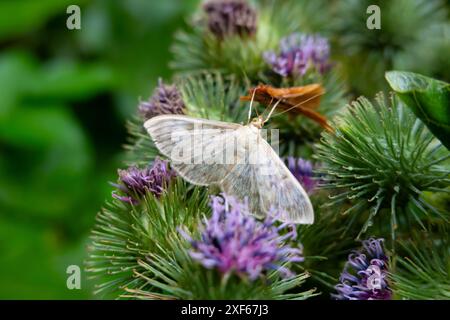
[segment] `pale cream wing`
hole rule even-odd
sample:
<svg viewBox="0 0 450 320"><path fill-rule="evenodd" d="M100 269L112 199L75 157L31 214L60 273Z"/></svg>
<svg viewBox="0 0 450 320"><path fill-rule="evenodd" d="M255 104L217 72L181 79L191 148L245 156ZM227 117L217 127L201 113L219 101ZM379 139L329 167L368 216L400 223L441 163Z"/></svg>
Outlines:
<svg viewBox="0 0 450 320"><path fill-rule="evenodd" d="M146 121L144 125L159 151L171 160L171 164L178 174L191 183L199 185L205 185L216 184L220 181L233 169L235 161L235 137L237 133L242 126L238 124L202 119L194 118L182 115L160 115L152 118Z"/></svg>
<svg viewBox="0 0 450 320"><path fill-rule="evenodd" d="M263 165L258 168L260 174L256 175L260 191L260 196L261 206L267 213L273 208L279 211L280 216L278 218L283 221L288 222L304 224L312 224L314 221L314 210L308 195L297 179L296 179L276 153L264 139L261 139L260 150L268 157L266 165Z"/></svg>
<svg viewBox="0 0 450 320"><path fill-rule="evenodd" d="M236 165L230 173L221 181L220 185L225 193L233 195L242 200L247 199L251 212L258 216L276 214L276 218L281 221L290 223L311 224L314 222L314 213L312 205L307 194L299 182L292 174L268 143L258 134L257 147L246 151L250 154L256 152L260 162L255 164L248 162Z"/></svg>

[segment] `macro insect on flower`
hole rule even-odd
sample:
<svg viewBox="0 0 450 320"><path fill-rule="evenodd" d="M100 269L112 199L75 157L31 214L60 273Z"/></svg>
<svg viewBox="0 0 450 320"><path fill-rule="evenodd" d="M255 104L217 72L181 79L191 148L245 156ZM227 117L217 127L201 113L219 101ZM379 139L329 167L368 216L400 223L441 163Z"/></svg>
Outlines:
<svg viewBox="0 0 450 320"><path fill-rule="evenodd" d="M263 104L263 105L270 106L275 101L280 101L279 108L292 114L301 114L315 121L328 131L332 131L332 128L328 124L326 117L316 111L320 103L321 97L325 92L325 89L319 84L312 84L304 86L291 87L287 88L276 88L269 85L265 85L261 84L256 87L249 90L249 95L241 97L241 101L251 101L252 99Z"/></svg>
<svg viewBox="0 0 450 320"><path fill-rule="evenodd" d="M282 265L287 262L302 262L303 260L301 248L291 247L287 242L295 239L297 235L295 226L283 224L276 226L273 218L268 217L263 221L259 221L248 214L248 202L240 202L235 198L224 194L220 196L214 196L211 201L212 217L200 224L201 240L194 240L181 229L180 233L192 244L191 257L201 263L205 268L216 268L223 274L234 272L242 276L248 276L250 280L254 280L266 271L275 269L286 277L293 276L292 272ZM291 230L284 234L280 234L283 229Z"/></svg>
<svg viewBox="0 0 450 320"><path fill-rule="evenodd" d="M277 106L282 103L284 99L278 99L273 105L267 115L259 115L251 120L252 108L252 100L249 107L248 121L246 125L197 118L181 115L162 115L151 118L144 125L159 151L171 160L171 165L178 174L191 183L198 185L216 185L225 193L236 197L240 200L249 199L250 212L262 216L270 216L275 210L278 214L276 218L281 221L291 223L312 224L314 220L314 211L310 199L301 184L293 175L262 135L261 130L270 118ZM226 157L233 154L232 162ZM256 95L255 89L252 96ZM301 101L299 105L306 101Z"/></svg>

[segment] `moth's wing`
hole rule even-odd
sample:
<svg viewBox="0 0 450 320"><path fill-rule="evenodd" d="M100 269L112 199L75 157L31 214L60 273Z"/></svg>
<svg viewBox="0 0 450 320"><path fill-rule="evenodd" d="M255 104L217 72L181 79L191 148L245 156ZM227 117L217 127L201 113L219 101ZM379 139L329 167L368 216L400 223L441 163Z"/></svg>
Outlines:
<svg viewBox="0 0 450 320"><path fill-rule="evenodd" d="M248 151L248 153L258 152L253 157L259 159L259 163L251 163L237 164L233 169L220 183L222 190L228 194L233 195L242 200L247 198L251 212L258 216L277 214L275 217L279 220L290 223L312 224L314 220L314 214L312 205L308 196L299 182L286 167L283 162L267 142L260 135L256 147Z"/></svg>
<svg viewBox="0 0 450 320"><path fill-rule="evenodd" d="M267 213L260 207L262 206L261 199L261 191L259 187L257 178L258 170L258 164L254 164L250 163L249 154L250 154L249 145L242 143L237 143L236 148L236 152L239 154L243 154L244 156L239 157L240 163L236 163L230 171L219 183L221 190L227 194L234 196L243 201L248 201L249 209L252 214L260 218L264 217ZM242 141L242 139L238 139L238 141Z"/></svg>
<svg viewBox="0 0 450 320"><path fill-rule="evenodd" d="M152 118L146 121L144 125L159 151L164 155L171 160L171 165L181 177L194 184L201 185L208 185L217 183L232 170L234 161L230 159L229 155L234 153L234 137L238 129L243 127L239 124L195 118L182 115L160 115ZM215 161L221 158L226 161Z"/></svg>
<svg viewBox="0 0 450 320"><path fill-rule="evenodd" d="M292 106L297 105L310 109L316 109L320 105L321 97L325 92L325 89L319 84L312 84L304 86L287 88L282 89L283 91L283 95L277 97L283 98Z"/></svg>
<svg viewBox="0 0 450 320"><path fill-rule="evenodd" d="M293 175L269 144L262 138L259 145L260 152L266 157L266 163L258 167L258 173L256 176L260 190L260 197L261 207L267 212L274 208L279 215L278 219L285 222L305 224L312 224L314 221L314 210L308 195L297 179Z"/></svg>

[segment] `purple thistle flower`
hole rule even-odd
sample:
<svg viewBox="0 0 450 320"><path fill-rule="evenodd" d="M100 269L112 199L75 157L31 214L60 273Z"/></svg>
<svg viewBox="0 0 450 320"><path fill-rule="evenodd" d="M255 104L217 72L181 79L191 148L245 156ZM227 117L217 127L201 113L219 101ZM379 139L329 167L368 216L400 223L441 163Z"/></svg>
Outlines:
<svg viewBox="0 0 450 320"><path fill-rule="evenodd" d="M125 170L118 169L119 180L119 184L111 184L116 187L124 194L123 196L119 195L115 192L113 192L112 196L117 199L128 203L137 204L141 198L145 196L149 192L156 196L160 196L164 189L175 175L175 171L169 168L167 161L156 158L154 161L152 166L142 169L132 166Z"/></svg>
<svg viewBox="0 0 450 320"><path fill-rule="evenodd" d="M303 261L301 249L291 247L285 244L286 240L297 238L296 230L294 225L289 225L290 231L281 236L280 231L286 228L287 224L275 226L273 219L267 218L264 222L260 222L250 215L247 202L239 202L234 197L223 195L213 197L211 202L212 214L211 219L205 219L200 226L201 240L196 241L181 230L180 231L186 239L190 241L193 248L190 252L191 257L200 262L205 268L217 268L221 273L226 274L234 271L240 275L246 275L252 280L256 279L263 272L272 269L278 270L283 276L292 276L291 271L281 265L286 262L299 262Z"/></svg>
<svg viewBox="0 0 450 320"><path fill-rule="evenodd" d="M163 83L162 79L159 78L158 85L149 101L144 101L139 103L138 109L143 118L147 120L153 117L158 115L169 114L184 114L184 110L185 106L181 93L175 85L168 85Z"/></svg>
<svg viewBox="0 0 450 320"><path fill-rule="evenodd" d="M306 72L312 68L323 74L327 72L331 66L329 62L330 50L328 39L315 35L308 35L297 33L295 33L280 40L280 50L279 55L272 51L264 52L264 58L269 65L271 65L273 71L284 77L290 77L303 76Z"/></svg>
<svg viewBox="0 0 450 320"><path fill-rule="evenodd" d="M371 238L363 242L363 250L355 252L349 255L348 260L342 273L340 279L340 284L336 285L337 294L333 294L332 297L339 300L390 300L392 293L387 282L388 264L388 260L384 253L382 245L383 239L375 239Z"/></svg>
<svg viewBox="0 0 450 320"><path fill-rule="evenodd" d="M254 9L250 7L246 1L242 0L213 0L205 3L203 8L207 15L207 21L209 30L220 39L222 39L227 36L238 35L242 37L245 36L250 36L254 35L256 31L257 15Z"/></svg>
<svg viewBox="0 0 450 320"><path fill-rule="evenodd" d="M285 158L285 162L288 168L294 176L301 184L305 189L306 193L312 193L317 183L313 176L313 166L311 162L307 160L301 158L297 158L290 156Z"/></svg>

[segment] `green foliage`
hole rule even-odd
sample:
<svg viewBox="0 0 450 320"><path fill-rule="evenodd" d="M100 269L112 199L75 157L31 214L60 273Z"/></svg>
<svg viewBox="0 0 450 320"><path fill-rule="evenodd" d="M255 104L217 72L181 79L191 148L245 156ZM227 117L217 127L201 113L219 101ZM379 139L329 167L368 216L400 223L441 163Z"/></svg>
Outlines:
<svg viewBox="0 0 450 320"><path fill-rule="evenodd" d="M442 0L401 0L395 1L345 0L338 2L334 25L336 41L339 45L340 59L344 62L346 73L353 87L358 94L372 95L376 92L386 88L383 80L384 72L393 69L400 69L425 73L439 72L440 67L436 67L431 64L426 65L418 62L431 53L435 57L446 56L445 46L449 45L450 39L449 35L439 31L448 21L448 12ZM370 30L366 26L366 22L369 15L365 12L369 5L378 5L381 13L381 29Z"/></svg>
<svg viewBox="0 0 450 320"><path fill-rule="evenodd" d="M141 273L143 269L140 261L153 254L157 254L166 257L171 255L170 248L171 239L178 234L177 227L184 226L191 230L198 223L200 218L209 210L207 194L204 189L187 185L184 181L177 179L159 199L149 193L138 206L133 206L115 199L106 203L105 208L98 214L96 226L92 232L92 242L89 257L86 263L86 269L97 282L95 293L108 297L120 297L127 290L137 289L142 290L150 290L151 286L143 278L135 277L133 273Z"/></svg>
<svg viewBox="0 0 450 320"><path fill-rule="evenodd" d="M298 227L299 240L303 247L303 252L306 260L299 267L311 274L311 279L308 284L315 286L322 286L321 291L327 292L333 290L334 286L337 282L342 269L342 264L346 259L349 253L356 245L355 238L357 234L357 229L347 230L350 220L350 216L339 214L339 210L345 206L338 206L331 208L323 206L328 200L327 193L323 191L317 191L311 198L315 211L315 222L311 225L302 225Z"/></svg>
<svg viewBox="0 0 450 320"><path fill-rule="evenodd" d="M270 84L276 86L295 86L316 83L320 83L325 87L326 93L323 98L318 111L330 119L345 103L346 88L340 72L336 67L330 72L322 76L316 73L293 80L272 75L269 66L263 59L263 54L267 51L277 51L281 39L295 32L329 34L328 23L331 12L323 9L327 4L323 1L263 1L251 2L257 11L258 23L256 34L252 37L231 36L220 39L208 30L205 14L200 9L196 16L191 20L187 31L180 31L176 34L172 50L174 59L171 65L178 75L189 75L194 74L195 79L188 80L192 89L197 89L199 93L189 93L197 99L189 103L190 110L202 108L205 104L203 98L215 89L215 85L208 79L204 85L198 75L208 69L212 74L233 75L230 91L224 101L237 99L229 104L236 104L238 97L234 82L239 83L242 87L240 94L246 94L250 86L262 83ZM280 137L283 141L281 152L286 154L309 157L313 151L312 144L318 140L322 128L315 122L302 116L294 117L285 114L272 120L269 125L280 130ZM211 101L206 111L196 112L196 116L211 118L211 109L223 107L217 99ZM224 109L212 115L212 119L237 120L236 114L229 117L223 117ZM239 122L246 119L244 110L243 114L239 113ZM237 108L231 107L228 112L234 112Z"/></svg>
<svg viewBox="0 0 450 320"><path fill-rule="evenodd" d="M108 202L103 210L98 214L96 226L92 232L92 241L89 258L86 263L86 270L97 283L95 293L110 298L169 299L305 299L314 295L314 290L298 291L299 287L309 275L304 273L289 279L282 279L277 271L270 272L267 277L258 279L253 282L233 275L222 277L217 271L205 269L202 265L191 259L188 253L188 243L179 234L178 227L186 228L191 233L195 234L201 218L210 213L207 194L204 188L190 186L179 178L159 199L149 194L140 205L134 206L115 200Z"/></svg>
<svg viewBox="0 0 450 320"><path fill-rule="evenodd" d="M294 1L290 0L280 1L263 1L252 2L258 13L258 27L254 37L246 37L232 36L221 39L216 38L212 33L208 31L204 16L202 12L197 13L198 18L191 22L189 31L180 31L176 34L172 50L174 58L171 65L177 73L187 73L205 70L218 70L225 74L236 74L239 78L248 77L252 83L259 80L267 66L263 58L263 53L268 50L275 50L278 46L280 38L297 31L308 32L318 32L323 31L327 20L327 11L322 11L323 15L314 14L324 5L324 1Z"/></svg>
<svg viewBox="0 0 450 320"><path fill-rule="evenodd" d="M423 121L434 135L450 150L450 84L427 77L422 75L409 72L391 71L386 73L386 78L393 89L404 103L411 108L415 115Z"/></svg>
<svg viewBox="0 0 450 320"><path fill-rule="evenodd" d="M127 298L150 299L275 299L306 298L312 296L316 285L325 292L332 291L346 258L355 244L355 240L370 227L379 236L391 235L393 252L395 253L395 235L399 228L403 237L414 221L423 227L440 223L448 218L443 213L442 196L437 200L429 195L442 195L448 192L448 154L419 119L394 97L387 102L382 94L378 96L376 106L363 97L349 106L345 105L345 85L341 68L337 66L324 75L309 73L305 77L294 79L270 76L261 54L267 50L276 49L281 38L295 31L309 32L328 31L320 28L298 28L305 21L301 18L291 25L287 15L299 15L298 4L288 1L280 3L260 1L254 4L259 13L258 31L253 38L235 36L218 39L208 30L202 13L190 25L190 31L177 33L173 49L174 57L173 66L177 72L174 82L181 91L188 115L231 122L246 122L248 108L239 102L239 97L245 94L249 87L260 81L277 86L294 86L320 82L327 90L317 111L335 122L336 133L325 132L315 123L303 117L293 117L285 114L272 119L270 126L281 129L282 153L310 158L317 149L320 166L318 171L323 188L311 197L316 211L315 225L299 227L300 241L304 247L306 262L296 267L300 275L291 280L281 279L273 272L266 278L250 282L234 275L222 277L217 271L206 269L189 257L187 243L173 228L157 227L170 235L156 245L143 240L145 249L136 254L126 253L133 258L123 268L127 271L121 274L118 295ZM142 126L144 120L136 116L130 123L129 164L147 165L158 154ZM374 74L372 88L379 86L378 71L382 72L395 61L402 51L395 52L396 56L387 58L375 50L371 51L371 59L380 66ZM351 32L343 37L352 52L350 59L366 58L364 44L353 42ZM390 40L404 36L400 33L392 35L383 52L392 50ZM93 269L99 277L104 272L104 265L99 264ZM118 283L111 280L103 284L107 292ZM418 15L430 15L429 9L422 8ZM308 12L314 5L304 3L304 11ZM195 233L192 219L189 229ZM322 133L322 141L314 146ZM388 34L396 31L388 28ZM135 236L141 232L134 229ZM410 6L402 2L399 6ZM367 77L363 71L360 76Z"/></svg>
<svg viewBox="0 0 450 320"><path fill-rule="evenodd" d="M65 230L75 233L87 229L86 216L82 217L75 226L70 221L60 222L65 218L73 220L87 203L92 203L93 207L100 204L99 198L106 196L106 188L100 186L92 180L88 183L94 168L94 154L91 143L87 135L81 127L70 105L74 100L83 99L110 86L109 74L101 67L95 67L74 63L65 65L57 63L39 65L36 59L24 52L16 51L5 53L0 56L0 83L5 90L5 95L0 110L0 151L5 162L0 164L0 206L8 217L20 217L48 223L61 223ZM102 180L106 171L99 171ZM22 201L25 193L29 201Z"/></svg>
<svg viewBox="0 0 450 320"><path fill-rule="evenodd" d="M405 255L398 258L396 271L391 275L393 283L394 291L398 297L402 299L425 300L446 300L450 299L450 258L448 229L443 228L439 233L437 237L433 235L425 234L415 237L411 240L402 242L402 248L405 252Z"/></svg>
<svg viewBox="0 0 450 320"><path fill-rule="evenodd" d="M182 25L182 16L195 4L195 0L179 2L172 1L150 2L141 1L113 2L106 0L91 1L29 0L0 1L0 84L2 95L0 106L0 203L2 239L0 264L3 268L0 277L0 297L25 299L40 298L55 299L88 298L92 295L89 283L82 279L82 290L68 290L66 286L66 269L68 265L82 265L85 253L84 246L94 219L93 215L111 191L108 181L113 179L120 160L121 145L125 140L124 119L136 106L138 95L144 95L158 76L169 76L171 72L167 67L170 36L174 29ZM67 7L73 3L81 7L81 30L66 29ZM30 268L26 261L32 261L37 268Z"/></svg>
<svg viewBox="0 0 450 320"><path fill-rule="evenodd" d="M144 120L141 116L136 115L127 122L127 128L129 135L127 144L125 145L125 149L127 152L125 160L125 163L130 166L139 166L143 167L147 165L153 161L158 154L158 151L156 147L143 126Z"/></svg>
<svg viewBox="0 0 450 320"><path fill-rule="evenodd" d="M185 77L179 77L177 82L181 91L187 110L187 114L196 117L231 122L242 123L247 121L248 107L239 101L240 96L245 95L245 88L241 86L234 76L223 76L217 72L202 72L197 74L193 74Z"/></svg>
<svg viewBox="0 0 450 320"><path fill-rule="evenodd" d="M180 237L174 237L169 242L170 253L161 255L150 253L145 260L140 260L139 264L144 271L136 273L137 277L148 284L154 290L127 290L130 294L124 296L142 299L230 299L234 300L241 299L249 299L253 300L264 299L305 299L315 295L313 290L297 292L291 290L299 287L309 275L304 273L288 279L281 279L276 271L271 272L266 278L259 278L252 282L232 274L227 276L220 275L217 270L205 268L190 258L185 240Z"/></svg>
<svg viewBox="0 0 450 320"><path fill-rule="evenodd" d="M221 42L210 34L201 13L188 22L188 31L177 33L171 56L169 51L173 30L180 28L187 13L199 7L198 1L77 1L82 13L82 30L70 31L66 28L66 7L74 2L51 0L19 0L0 2L0 86L3 92L0 107L0 230L1 298L89 298L91 289L83 279L82 290L67 290L65 283L67 266L83 262L87 231L93 222L92 214L111 191L106 181L114 179L119 160L120 144L125 142L124 119L134 111L140 97L149 94L158 77L170 78L169 59L177 74L174 80L181 90L189 115L232 122L247 121L248 104L238 102L251 86L263 82L279 87L319 82L327 89L318 111L331 119L345 107L346 81L350 81L352 93L373 93L384 87L383 73L391 68L418 72L449 81L449 52L450 45L448 11L440 0L357 1L257 0L250 3L258 10L259 24L257 34L252 38L229 37ZM159 200L149 195L140 205L132 207L117 200L108 201L98 216L86 268L99 286L94 291L108 297L161 298L223 298L304 299L316 294L307 289L318 285L326 293L332 286L360 228L376 222L375 235L383 236L397 228L402 239L412 235L410 219L431 229L446 222L438 215L449 207L448 153L432 136L424 125L396 100L391 106L371 106L362 98L356 107L350 107L336 119L337 136L324 132L324 140L318 147L325 180L334 199L327 200L327 189L311 196L316 212L315 225L298 227L307 260L298 267L299 276L292 279L280 279L275 273L252 284L234 276L227 279L191 260L175 227L182 224L194 232L199 219L209 213L207 191L177 180ZM398 247L397 270L392 276L396 297L413 299L448 299L448 243L445 230L438 230L430 242L416 237ZM332 52L336 67L323 77L313 75L292 81L267 75L268 66L262 59L262 52L277 49L280 39L293 32L318 33L334 40ZM448 112L437 110L448 106L428 81L421 78L410 82L421 86L394 89L404 101L445 145L448 137ZM282 153L311 158L322 129L305 117L291 118L285 114L272 119L269 125L281 129ZM128 123L129 134L125 164L146 166L159 154L143 128L142 118L134 117ZM368 30L366 7L374 3L381 7L382 30ZM421 103L424 113L417 113L416 102ZM40 268L29 268L29 260Z"/></svg>
<svg viewBox="0 0 450 320"><path fill-rule="evenodd" d="M331 207L339 203L345 203L350 200L351 204L344 214L353 214L355 220L361 213L366 219L361 233L365 232L374 222L377 215L379 216L381 233L389 223L393 239L396 227L409 225L409 221L413 219L423 226L422 220L427 216L446 218L423 197L423 191L430 190L445 193L449 183L448 172L445 165L449 155L418 118L392 96L387 103L381 94L376 97L377 104L373 105L370 101L362 97L352 103L348 110L335 119L336 133L324 133L322 142L317 147L318 151L317 158L324 164L320 171L324 176L323 188L331 189L333 193L326 205ZM385 219L390 215L390 219Z"/></svg>
<svg viewBox="0 0 450 320"><path fill-rule="evenodd" d="M41 27L46 21L54 15L60 12L65 12L65 9L74 1L65 0L61 1L47 0L38 1L28 0L21 0L17 1L3 1L0 5L0 40L11 38Z"/></svg>
<svg viewBox="0 0 450 320"><path fill-rule="evenodd" d="M298 157L310 158L314 152L314 143L319 141L321 134L324 129L316 122L302 115L294 115L287 113L277 116L280 111L275 113L269 122L269 127L280 129L280 141L281 139L280 152L283 155L292 155ZM308 75L308 78L301 78L294 81L280 84L282 87L287 86L299 86L314 83L320 83L325 89L325 94L321 97L321 101L316 111L327 118L329 121L345 107L347 102L345 83L342 79L338 70L334 69L322 76L316 73Z"/></svg>
<svg viewBox="0 0 450 320"><path fill-rule="evenodd" d="M222 121L242 123L247 120L248 107L243 105L238 98L244 94L244 89L236 80L234 76L223 76L217 72L202 72L197 74L193 74L186 76L178 76L175 81L176 86L181 92L186 108L186 113L191 116ZM134 116L127 124L129 135L128 142L125 147L127 151L126 164L133 165L143 166L151 162L156 156L158 152L151 139L143 126L145 120L140 116Z"/></svg>

